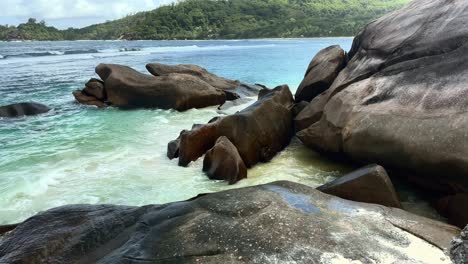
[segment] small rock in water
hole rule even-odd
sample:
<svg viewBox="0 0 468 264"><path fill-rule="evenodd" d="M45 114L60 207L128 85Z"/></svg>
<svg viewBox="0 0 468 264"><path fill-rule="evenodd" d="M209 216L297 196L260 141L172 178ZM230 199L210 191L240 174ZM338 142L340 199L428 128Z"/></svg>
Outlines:
<svg viewBox="0 0 468 264"><path fill-rule="evenodd" d="M10 118L23 116L27 116L36 115L49 112L50 108L42 104L37 103L33 102L27 102L23 103L17 103L0 107L0 117L5 117Z"/></svg>

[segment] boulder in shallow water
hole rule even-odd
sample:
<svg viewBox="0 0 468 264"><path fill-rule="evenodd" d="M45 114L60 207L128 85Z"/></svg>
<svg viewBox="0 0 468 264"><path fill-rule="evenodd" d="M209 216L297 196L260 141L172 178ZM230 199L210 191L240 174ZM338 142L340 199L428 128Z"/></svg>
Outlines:
<svg viewBox="0 0 468 264"><path fill-rule="evenodd" d="M458 194L454 195L448 196L442 198L438 200L436 204L436 208L440 214L448 218L449 222L450 223L457 226L462 228L468 225L468 194Z"/></svg>
<svg viewBox="0 0 468 264"><path fill-rule="evenodd" d="M346 53L340 46L336 45L324 49L318 52L309 65L304 78L297 90L295 96L295 101L298 102L305 101L309 102L314 98L329 88L341 70L344 68L346 60Z"/></svg>
<svg viewBox="0 0 468 264"><path fill-rule="evenodd" d="M401 263L450 263L449 257L444 253L453 237L459 234L460 230L452 226L408 213L399 209L348 201L322 193L310 187L290 182L278 182L269 184L202 195L184 202L137 207L106 205L73 205L56 208L39 214L25 221L0 241L0 263L7 263L305 263L345 263L349 262L372 263L385 263L389 260Z"/></svg>
<svg viewBox="0 0 468 264"><path fill-rule="evenodd" d="M115 106L126 108L148 108L175 109L179 111L183 111L193 108L201 108L214 105L220 105L224 103L226 99L224 92L214 87L198 78L191 75L175 73L157 77L150 75L143 74L129 67L115 64L101 64L96 67L96 73L103 79L108 102Z"/></svg>
<svg viewBox="0 0 468 264"><path fill-rule="evenodd" d="M218 89L225 90L232 90L236 88L240 85L240 81L231 80L218 76L209 72L205 69L197 65L190 64L170 65L163 64L157 63L151 63L146 65L146 69L154 76L166 76L175 73L191 75L204 81L214 87Z"/></svg>
<svg viewBox="0 0 468 264"><path fill-rule="evenodd" d="M107 104L93 96L88 95L83 92L84 91L78 90L73 92L73 96L74 96L76 101L82 104L87 105L96 106L100 108L106 107L108 105Z"/></svg>
<svg viewBox="0 0 468 264"><path fill-rule="evenodd" d="M28 116L41 114L50 111L50 108L42 104L37 103L33 102L26 102L22 103L17 103L4 106L0 106L0 117L13 118L13 117Z"/></svg>
<svg viewBox="0 0 468 264"><path fill-rule="evenodd" d="M293 97L287 85L276 88L256 102L245 109L235 114L218 119L213 122L199 128L194 129L181 135L179 154L179 165L186 166L192 161L196 160L213 147L217 139L222 136L226 136L237 148L242 159L247 167L251 167L259 162L267 162L288 145L293 135L292 118Z"/></svg>
<svg viewBox="0 0 468 264"><path fill-rule="evenodd" d="M390 207L400 208L402 207L400 201L392 183L384 168L378 165L373 164L354 171L331 182L316 188L325 193L343 198L349 200L368 203L378 204Z"/></svg>
<svg viewBox="0 0 468 264"><path fill-rule="evenodd" d="M104 86L104 82L100 80L93 78L92 78L85 84L85 88L83 89L83 93L85 93L87 95L96 97L97 99L101 101L105 101L106 100L106 96Z"/></svg>
<svg viewBox="0 0 468 264"><path fill-rule="evenodd" d="M371 23L361 31L355 39L349 55L350 60L329 89L320 96L311 101L311 108L315 109L307 114L315 120L308 128L298 133L298 137L308 146L316 150L343 154L355 160L366 162L373 162L415 174L426 187L450 193L457 192L468 192L468 88L468 28L465 23L468 12L468 1L460 0L444 0L436 1L416 0L400 10L391 13Z"/></svg>
<svg viewBox="0 0 468 264"><path fill-rule="evenodd" d="M229 184L234 184L239 181L247 177L247 169L235 146L232 143L227 137L221 136L216 142L213 148L212 148L206 152L203 163L203 171L207 174L210 179L225 180L229 182Z"/></svg>

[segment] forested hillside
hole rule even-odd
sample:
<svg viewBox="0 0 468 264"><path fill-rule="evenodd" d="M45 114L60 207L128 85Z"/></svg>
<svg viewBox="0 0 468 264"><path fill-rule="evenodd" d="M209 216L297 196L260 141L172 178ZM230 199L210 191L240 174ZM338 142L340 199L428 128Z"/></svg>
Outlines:
<svg viewBox="0 0 468 264"><path fill-rule="evenodd" d="M121 19L79 29L58 30L47 26L43 23L38 23L33 19L16 27L10 27L0 26L0 40L21 39L50 40L103 39L214 39L304 37L353 36L359 29L372 20L409 2L411 0L186 0L179 3L161 7L152 11L142 12Z"/></svg>

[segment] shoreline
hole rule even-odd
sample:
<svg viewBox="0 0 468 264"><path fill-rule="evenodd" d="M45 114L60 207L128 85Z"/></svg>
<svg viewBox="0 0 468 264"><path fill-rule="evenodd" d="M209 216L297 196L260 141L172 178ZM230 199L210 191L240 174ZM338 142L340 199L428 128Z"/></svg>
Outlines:
<svg viewBox="0 0 468 264"><path fill-rule="evenodd" d="M182 40L174 39L159 40L155 39L149 40L128 40L124 39L120 40L116 39L116 40L107 39L95 40L40 40L10 40L12 41L5 40L1 40L0 43L18 43L41 42L98 42L132 42L155 41L191 41L195 42L216 41L233 41L231 42L240 41L252 41L273 40L277 41L296 40L302 40L325 39L353 39L355 36L340 36L338 37L317 37L299 38L301 37L295 38L259 38L237 39L191 39L193 40L186 39Z"/></svg>

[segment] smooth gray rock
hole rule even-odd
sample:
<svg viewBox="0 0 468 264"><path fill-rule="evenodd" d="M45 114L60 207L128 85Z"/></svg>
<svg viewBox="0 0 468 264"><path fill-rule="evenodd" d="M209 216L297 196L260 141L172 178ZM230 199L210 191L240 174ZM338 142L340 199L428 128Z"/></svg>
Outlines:
<svg viewBox="0 0 468 264"><path fill-rule="evenodd" d="M344 68L346 61L346 53L340 46L337 45L331 46L321 50L316 55L312 60L308 67L303 80L300 84L296 92L295 97L296 102L306 101L309 102L317 96L329 88L339 73Z"/></svg>
<svg viewBox="0 0 468 264"><path fill-rule="evenodd" d="M354 171L335 180L319 187L317 189L325 193L354 201L378 204L390 207L402 208L399 198L389 177L384 168L376 164L372 164Z"/></svg>
<svg viewBox="0 0 468 264"><path fill-rule="evenodd" d="M331 88L312 101L308 114L315 122L297 134L306 145L316 150L343 154L356 160L367 162L373 162L412 173L418 176L420 185L441 192L468 192L468 88L468 28L466 24L468 13L468 0L441 0L435 1L415 0L406 7L391 13L371 23L358 34L349 53L350 60L335 80Z"/></svg>
<svg viewBox="0 0 468 264"><path fill-rule="evenodd" d="M50 111L50 108L42 104L37 103L33 102L25 102L21 103L17 103L4 106L0 106L0 117L13 118L13 117L28 116L41 114Z"/></svg>
<svg viewBox="0 0 468 264"><path fill-rule="evenodd" d="M136 207L105 205L77 205L60 207L39 214L27 220L5 236L0 242L0 263L212 263L349 263L353 261L365 263L449 263L449 257L442 251L448 248L453 237L460 233L458 228L408 213L398 209L349 201L324 194L310 187L290 182L277 182L270 184L227 191L199 196L188 201L167 204Z"/></svg>

